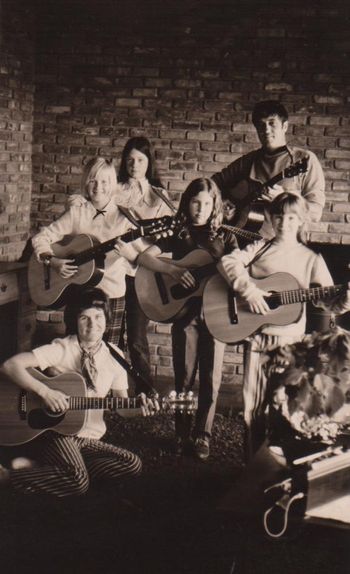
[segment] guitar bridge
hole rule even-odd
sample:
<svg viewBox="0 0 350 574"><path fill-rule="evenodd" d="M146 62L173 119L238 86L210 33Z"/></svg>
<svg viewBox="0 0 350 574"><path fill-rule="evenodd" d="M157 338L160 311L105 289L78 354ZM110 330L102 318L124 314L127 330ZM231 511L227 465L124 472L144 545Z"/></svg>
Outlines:
<svg viewBox="0 0 350 574"><path fill-rule="evenodd" d="M18 411L20 420L26 420L27 418L27 392L23 391L19 393L18 402Z"/></svg>
<svg viewBox="0 0 350 574"><path fill-rule="evenodd" d="M228 289L227 293L228 301L228 310L230 322L233 325L238 324L238 317L237 310L236 297L235 293L233 289Z"/></svg>
<svg viewBox="0 0 350 574"><path fill-rule="evenodd" d="M164 281L162 276L160 272L155 272L155 278L161 300L164 305L169 303L169 299Z"/></svg>
<svg viewBox="0 0 350 574"><path fill-rule="evenodd" d="M51 269L49 265L44 265L43 263L44 282L45 290L49 290L51 286Z"/></svg>

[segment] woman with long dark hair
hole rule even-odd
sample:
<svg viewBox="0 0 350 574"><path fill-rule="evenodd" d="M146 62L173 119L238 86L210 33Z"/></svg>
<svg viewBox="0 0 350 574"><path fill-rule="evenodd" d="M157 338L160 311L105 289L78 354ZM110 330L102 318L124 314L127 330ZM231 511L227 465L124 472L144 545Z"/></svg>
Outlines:
<svg viewBox="0 0 350 574"><path fill-rule="evenodd" d="M157 172L152 145L146 137L135 137L128 140L123 150L118 176L118 189L115 200L122 208L126 208L125 212L137 220L157 218L174 213L175 211L170 202L166 192L162 186ZM127 343L131 362L134 368L149 381L152 381L149 346L147 336L147 329L149 321L140 307L135 290L135 272L130 271L126 277L126 307L125 318L127 337Z"/></svg>

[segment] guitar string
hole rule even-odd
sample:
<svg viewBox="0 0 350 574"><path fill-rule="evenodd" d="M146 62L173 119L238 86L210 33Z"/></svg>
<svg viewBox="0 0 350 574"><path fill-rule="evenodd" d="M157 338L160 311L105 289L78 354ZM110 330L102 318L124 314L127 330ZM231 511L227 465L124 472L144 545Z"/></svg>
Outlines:
<svg viewBox="0 0 350 574"><path fill-rule="evenodd" d="M272 300L276 299L280 299L283 304L302 302L310 300L314 297L319 299L325 296L334 296L340 292L341 290L345 288L345 285L341 284L332 286L324 287L316 287L308 289L302 289L290 290L278 292L273 292L268 298Z"/></svg>

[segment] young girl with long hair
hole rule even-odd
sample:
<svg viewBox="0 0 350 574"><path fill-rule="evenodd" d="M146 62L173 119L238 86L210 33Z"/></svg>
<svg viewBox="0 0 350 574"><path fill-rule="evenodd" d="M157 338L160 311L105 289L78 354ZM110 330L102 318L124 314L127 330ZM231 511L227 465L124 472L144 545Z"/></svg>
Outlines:
<svg viewBox="0 0 350 574"><path fill-rule="evenodd" d="M118 176L118 186L114 201L123 209L137 220L158 218L175 212L163 187L157 172L153 149L149 140L144 137L133 137L127 141L123 150ZM127 338L127 344L132 365L146 380L152 382L149 346L147 336L147 329L149 321L140 307L135 290L135 278L136 268L129 269L126 279L126 299L125 318Z"/></svg>
<svg viewBox="0 0 350 574"><path fill-rule="evenodd" d="M241 251L237 250L222 258L218 267L229 283L248 303L251 312L266 315L269 311L268 299L269 293L261 290L255 283L253 279L261 279L277 272L291 273L297 280L301 288L308 288L312 284L323 286L333 285L333 281L323 257L304 245L304 225L308 217L308 207L304 198L292 193L284 192L275 198L270 207L271 220L275 236L270 240L262 240L251 244ZM246 451L248 459L258 449L265 437L266 379L263 368L264 351L274 346L281 346L301 340L305 332L306 320L305 303L303 312L296 322L281 326L268 324L246 340L243 389L244 405L244 416L247 430ZM317 303L317 305L327 308L339 314L350 309L350 290L328 303Z"/></svg>
<svg viewBox="0 0 350 574"><path fill-rule="evenodd" d="M201 249L208 251L215 261L219 261L222 256L231 252L237 245L235 237L232 232L221 227L222 217L222 203L220 193L215 183L209 179L202 178L192 181L182 195L177 215L180 225L178 231L171 237L159 241L141 254L138 259L138 263L154 271L168 274L186 289L194 286L194 278L190 270L169 261L162 260L157 256L162 252L171 252L174 261L181 259L194 250ZM193 297L190 301L185 315L174 322L172 328L172 340L173 362L175 374L175 388L177 392L189 391L193 387L197 371L199 368L199 389L198 408L193 432L195 453L199 459L205 460L209 455L209 442L222 375L222 367L225 345L212 337L207 328L203 318L201 297ZM176 413L176 449L179 454L189 445L191 415Z"/></svg>

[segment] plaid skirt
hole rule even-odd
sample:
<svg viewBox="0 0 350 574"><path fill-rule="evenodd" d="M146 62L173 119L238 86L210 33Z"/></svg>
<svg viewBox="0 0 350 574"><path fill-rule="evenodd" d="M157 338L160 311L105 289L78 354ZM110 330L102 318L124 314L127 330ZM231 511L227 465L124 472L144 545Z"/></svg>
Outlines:
<svg viewBox="0 0 350 574"><path fill-rule="evenodd" d="M105 339L109 342L119 346L120 342L123 319L125 308L125 297L123 296L118 298L112 298L109 300L110 304L111 314L111 320L108 328L106 332Z"/></svg>

